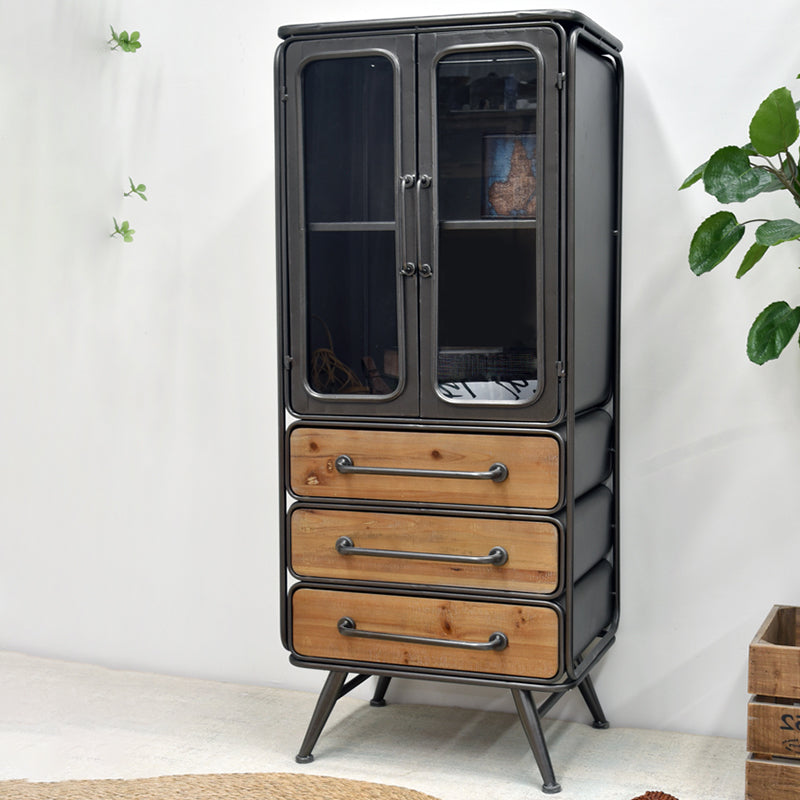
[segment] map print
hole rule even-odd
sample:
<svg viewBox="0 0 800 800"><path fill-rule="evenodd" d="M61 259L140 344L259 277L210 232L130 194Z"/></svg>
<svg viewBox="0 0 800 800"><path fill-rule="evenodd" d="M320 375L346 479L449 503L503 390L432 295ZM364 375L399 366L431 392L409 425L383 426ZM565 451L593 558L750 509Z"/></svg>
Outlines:
<svg viewBox="0 0 800 800"><path fill-rule="evenodd" d="M484 150L485 197L484 206L484 216L534 218L536 213L535 139L534 135L490 135L485 137Z"/></svg>

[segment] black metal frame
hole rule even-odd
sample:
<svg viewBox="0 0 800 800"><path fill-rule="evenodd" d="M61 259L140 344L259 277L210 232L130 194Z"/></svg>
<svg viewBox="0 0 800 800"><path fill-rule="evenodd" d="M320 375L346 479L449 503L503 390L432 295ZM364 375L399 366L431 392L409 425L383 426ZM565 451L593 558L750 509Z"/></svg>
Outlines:
<svg viewBox="0 0 800 800"><path fill-rule="evenodd" d="M488 28L527 28L544 25L559 36L559 80L567 81L560 105L560 218L569 222L559 226L559 285L545 300L559 307L560 367L558 378L561 411L556 423L563 423L563 495L561 504L559 592L563 602L555 603L553 595L523 595L491 591L393 586L392 593L452 598L513 597L556 609L561 623L560 670L552 680L526 680L513 676L500 676L301 657L291 650L289 563L290 556L287 471L288 436L280 436L280 465L282 480L280 511L283 533L280 543L281 636L293 665L330 671L296 759L301 763L313 760L313 749L337 700L374 674L379 679L371 705L385 705L385 693L392 677L405 677L510 689L522 724L543 779L543 792L559 792L541 726L541 718L571 689L578 688L598 728L608 726L589 674L614 642L619 621L620 595L619 515L619 351L623 81L621 42L580 13L545 11L302 25L281 27L278 34L288 42L310 38L367 37L377 34L484 30ZM576 113L574 94L569 91L569 79L575 73L578 48L592 51L613 64L618 100L615 227L613 379L606 405L613 419L613 558L614 602L611 622L582 653L572 653L572 539L568 533L573 523L575 501L572 492L575 423L574 386L569 378L574 358L573 330L570 323L575 231L569 221L574 220L575 140L571 134ZM284 109L287 81L283 61L284 43L275 56L275 85L278 240L278 297L281 332L279 343L280 429L297 418L287 417L290 368L287 353L289 307L287 275L288 221L284 205L288 179L284 165L288 146ZM501 516L505 518L537 518L531 510L444 506L429 508L423 504L397 504L333 501L338 508L366 508L411 513L423 506L433 514L473 516ZM449 418L424 420L430 429L504 431L552 430L555 422L480 418L476 420ZM302 421L322 425L375 424L380 404L339 415L335 422L323 411L303 414ZM403 416L381 415L380 427L408 426L410 420ZM387 589L388 583L361 583L353 590ZM294 497L292 508L314 507L315 500ZM548 693L548 698L537 707L531 695L532 691ZM335 582L315 579L303 583L330 587ZM400 205L405 203L405 189L400 187ZM556 521L548 509L547 520Z"/></svg>
<svg viewBox="0 0 800 800"><path fill-rule="evenodd" d="M537 706L532 695L537 686L510 686L510 690L522 725L543 780L542 791L547 794L560 792L561 786L556 780L547 745L542 729L541 720L571 688L578 688L593 718L593 727L605 730L609 725L598 699L590 674L587 673L580 681L561 686L556 690L551 689L548 698ZM349 671L334 669L329 671L295 760L301 764L311 763L314 759L313 750L337 701L372 676L377 676L378 680L370 705L374 707L386 706L385 695L394 673L379 670L359 673L348 682ZM292 658L292 663L301 664ZM400 677L408 677L402 672Z"/></svg>

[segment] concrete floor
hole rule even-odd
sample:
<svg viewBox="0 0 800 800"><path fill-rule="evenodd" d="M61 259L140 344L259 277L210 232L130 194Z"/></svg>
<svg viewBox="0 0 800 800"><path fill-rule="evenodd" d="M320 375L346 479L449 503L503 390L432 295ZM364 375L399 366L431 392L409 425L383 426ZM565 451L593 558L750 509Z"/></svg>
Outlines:
<svg viewBox="0 0 800 800"><path fill-rule="evenodd" d="M540 777L516 714L418 705L392 705L390 687L386 708L372 708L367 701L347 696L338 703L316 747L314 763L302 766L293 761L317 698L309 693L127 672L0 651L0 780L23 779L38 781L103 778L130 778L193 773L289 772L327 775L405 786L445 800L529 800L543 796ZM594 730L590 725L545 719L544 730L563 800L629 800L651 789L666 792L682 800L740 800L744 795L745 743L740 740L631 729Z"/></svg>

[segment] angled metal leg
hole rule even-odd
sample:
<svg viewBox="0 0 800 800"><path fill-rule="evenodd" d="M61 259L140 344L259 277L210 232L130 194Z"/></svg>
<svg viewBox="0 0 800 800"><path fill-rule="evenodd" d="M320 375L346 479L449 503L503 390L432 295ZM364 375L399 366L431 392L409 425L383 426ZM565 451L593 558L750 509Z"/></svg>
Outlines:
<svg viewBox="0 0 800 800"><path fill-rule="evenodd" d="M578 687L586 704L594 718L593 727L600 729L605 729L609 727L609 723L605 716L594 687L591 677L587 675Z"/></svg>
<svg viewBox="0 0 800 800"><path fill-rule="evenodd" d="M295 759L297 763L311 763L314 759L312 751L326 723L335 704L341 695L343 685L347 676L347 672L331 671L328 676L319 697L300 749Z"/></svg>
<svg viewBox="0 0 800 800"><path fill-rule="evenodd" d="M391 678L386 676L380 676L378 679L375 691L373 697L370 702L370 705L374 707L384 707L386 704L385 695Z"/></svg>
<svg viewBox="0 0 800 800"><path fill-rule="evenodd" d="M529 690L512 689L512 695L521 721L543 780L542 791L549 794L561 792L561 787L556 780L549 754L542 730L539 714Z"/></svg>

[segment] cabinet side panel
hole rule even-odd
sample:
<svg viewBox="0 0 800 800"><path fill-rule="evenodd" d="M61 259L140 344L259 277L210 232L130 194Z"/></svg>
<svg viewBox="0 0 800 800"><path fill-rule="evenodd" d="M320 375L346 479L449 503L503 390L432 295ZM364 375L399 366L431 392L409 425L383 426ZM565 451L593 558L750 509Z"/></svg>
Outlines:
<svg viewBox="0 0 800 800"><path fill-rule="evenodd" d="M606 402L612 393L614 362L617 243L616 239L618 186L618 84L614 62L578 47L575 72L570 78L574 84L574 171L573 192L574 212L573 225L574 247L574 361L573 365L575 408L581 410Z"/></svg>
<svg viewBox="0 0 800 800"><path fill-rule="evenodd" d="M601 561L579 581L574 590L573 619L573 652L578 654L612 621L613 611L612 593L613 573L611 565L605 561Z"/></svg>

